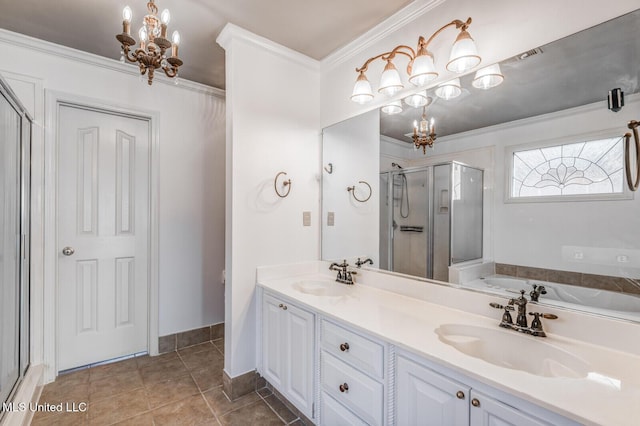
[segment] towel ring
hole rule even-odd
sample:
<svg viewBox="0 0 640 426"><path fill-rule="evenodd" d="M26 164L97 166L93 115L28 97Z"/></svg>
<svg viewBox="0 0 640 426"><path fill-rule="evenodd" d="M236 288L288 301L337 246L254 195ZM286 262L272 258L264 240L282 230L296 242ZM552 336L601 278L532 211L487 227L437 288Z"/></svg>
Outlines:
<svg viewBox="0 0 640 426"><path fill-rule="evenodd" d="M369 195L364 199L360 199L356 196L355 191L355 185L347 188L347 191L349 191L355 200L362 203L366 202L371 198L372 194L372 189L370 185L365 181L359 181L359 183L366 185L369 189Z"/></svg>
<svg viewBox="0 0 640 426"><path fill-rule="evenodd" d="M636 163L636 174L635 179L632 178L630 152L630 141L632 134L627 132L624 136L625 140L625 169L627 182L628 186L631 191L636 191L640 185L640 140L638 132L638 126L640 126L640 121L633 120L628 123L628 128L632 130L635 143Z"/></svg>
<svg viewBox="0 0 640 426"><path fill-rule="evenodd" d="M276 193L280 198L284 198L288 196L290 192L292 184L291 179L286 180L281 184L285 187L288 187L286 193L282 194L278 189L277 183L280 176L281 175L285 175L286 177L287 173L285 172L279 172L276 176L274 180L274 188Z"/></svg>

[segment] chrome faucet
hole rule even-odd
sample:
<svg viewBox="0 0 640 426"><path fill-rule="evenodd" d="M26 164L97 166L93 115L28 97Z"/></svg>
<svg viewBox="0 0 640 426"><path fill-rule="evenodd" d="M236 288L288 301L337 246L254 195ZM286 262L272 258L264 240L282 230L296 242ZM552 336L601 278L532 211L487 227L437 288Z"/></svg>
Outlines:
<svg viewBox="0 0 640 426"><path fill-rule="evenodd" d="M526 314L527 314L526 310L526 306L528 302L524 295L526 290L521 290L521 296L516 299L512 299L518 310L516 320L516 325L519 327L527 328L528 326Z"/></svg>
<svg viewBox="0 0 640 426"><path fill-rule="evenodd" d="M542 293L542 295L547 294L547 292L545 286L541 285L534 284L532 285L533 289L529 294L531 298L531 301L538 302L539 298Z"/></svg>
<svg viewBox="0 0 640 426"><path fill-rule="evenodd" d="M490 306L497 309L505 309L500 323L500 327L506 328L539 337L546 337L540 317L547 319L558 319L557 315L535 312L531 312L528 314L534 317L530 325L528 327L526 306L528 302L525 296L525 290L521 290L521 296L516 299L510 299L506 306L496 303L490 303ZM515 310L514 305L517 306L517 315L515 325L510 312Z"/></svg>
<svg viewBox="0 0 640 426"><path fill-rule="evenodd" d="M357 274L357 272L348 270L349 265L344 258L343 263L340 264L333 262L329 267L330 270L337 271L337 276L336 280L337 282L349 285L353 285L354 283L353 275Z"/></svg>
<svg viewBox="0 0 640 426"><path fill-rule="evenodd" d="M368 264L373 265L373 263L372 259L368 258L361 260L359 257L355 263L355 264L357 268L361 268L362 265Z"/></svg>

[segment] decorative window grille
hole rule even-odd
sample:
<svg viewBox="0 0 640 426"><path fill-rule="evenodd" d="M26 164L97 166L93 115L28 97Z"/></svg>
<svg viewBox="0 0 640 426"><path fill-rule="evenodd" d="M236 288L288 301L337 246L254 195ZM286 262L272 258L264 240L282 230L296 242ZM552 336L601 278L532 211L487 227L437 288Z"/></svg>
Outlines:
<svg viewBox="0 0 640 426"><path fill-rule="evenodd" d="M624 145L622 137L615 137L574 143L511 151L509 197L512 201L537 198L549 199L544 201L560 201L564 198L575 199L594 199L627 198L624 187Z"/></svg>

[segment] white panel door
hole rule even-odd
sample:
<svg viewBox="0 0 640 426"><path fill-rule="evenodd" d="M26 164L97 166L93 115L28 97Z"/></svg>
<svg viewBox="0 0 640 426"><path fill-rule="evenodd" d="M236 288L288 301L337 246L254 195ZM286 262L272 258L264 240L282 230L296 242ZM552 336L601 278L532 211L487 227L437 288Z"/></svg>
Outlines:
<svg viewBox="0 0 640 426"><path fill-rule="evenodd" d="M59 153L58 160L58 365L59 371L147 350L147 313L149 230L149 121L78 108L62 106L59 113L58 132Z"/></svg>
<svg viewBox="0 0 640 426"><path fill-rule="evenodd" d="M314 315L308 312L288 304L287 314L287 329L288 336L286 344L288 353L287 357L289 361L286 365L287 372L286 393L289 400L310 419L313 415L313 390L314 332Z"/></svg>
<svg viewBox="0 0 640 426"><path fill-rule="evenodd" d="M263 302L263 331L262 338L263 352L262 357L263 369L262 373L266 379L277 389L282 390L285 382L284 371L285 357L284 341L285 337L284 327L286 326L285 321L285 313L282 309L284 305L281 301L269 295L264 295Z"/></svg>

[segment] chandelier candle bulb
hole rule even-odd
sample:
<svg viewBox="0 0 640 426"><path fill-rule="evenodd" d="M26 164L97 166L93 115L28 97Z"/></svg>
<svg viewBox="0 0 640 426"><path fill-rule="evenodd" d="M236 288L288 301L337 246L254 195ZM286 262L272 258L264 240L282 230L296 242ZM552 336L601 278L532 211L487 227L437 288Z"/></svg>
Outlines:
<svg viewBox="0 0 640 426"><path fill-rule="evenodd" d="M181 39L180 35L178 31L174 31L172 35L172 55L170 55L174 58L177 58L178 54L178 48L180 44Z"/></svg>
<svg viewBox="0 0 640 426"><path fill-rule="evenodd" d="M123 33L130 35L130 25L132 17L132 11L130 7L129 6L125 6L123 10Z"/></svg>
<svg viewBox="0 0 640 426"><path fill-rule="evenodd" d="M168 24L170 21L170 13L168 9L164 9L161 15L161 37L166 39L167 35L167 28Z"/></svg>

